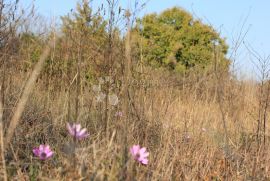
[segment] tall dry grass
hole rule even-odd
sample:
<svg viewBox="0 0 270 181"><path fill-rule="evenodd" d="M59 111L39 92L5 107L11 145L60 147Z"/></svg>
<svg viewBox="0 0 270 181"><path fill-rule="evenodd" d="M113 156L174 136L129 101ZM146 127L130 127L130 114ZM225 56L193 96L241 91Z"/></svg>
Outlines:
<svg viewBox="0 0 270 181"><path fill-rule="evenodd" d="M149 76L144 78L140 83L131 80L128 95L128 113L124 112L124 117L115 117L114 112L121 110L121 106L111 108L109 118L109 136L103 136L104 132L99 125L106 107L105 103L98 103L94 101L95 93L91 91L84 91L78 120L87 127L91 135L89 139L85 140L76 151L78 166L75 170L70 161L69 147L66 143L69 139L65 129L68 97L66 92L55 92L50 101L51 108L44 106L46 92L41 84L36 87L26 106L21 122L13 138L13 147L17 160L13 161L15 157L7 153L6 157L7 165L7 170L9 177L15 179L19 169L26 180L33 179L77 180L81 179L100 180L119 180L124 175L125 180L253 180L269 180L269 146L258 146L256 140L256 123L258 102L257 95L258 86L254 83L246 81L239 82L224 80L221 98L228 130L228 136L229 140L228 147L225 147L225 135L222 124L222 117L217 99L214 76L205 77L205 82L189 80L192 84L187 83L183 86L177 86L166 85L170 80L165 81L155 72L150 73L148 69L145 69ZM123 142L125 136L127 140L127 145L138 143L147 147L150 153L149 166L143 166L136 163L128 156L125 163L126 156L123 151L126 146ZM32 157L31 151L33 146L45 142L50 144L56 153L53 159L45 163L40 163ZM19 96L10 93L7 99L11 103L16 100L13 96ZM123 135L123 129L127 129L128 135ZM10 90L16 90L16 82ZM128 126L122 123L127 120Z"/></svg>
<svg viewBox="0 0 270 181"><path fill-rule="evenodd" d="M3 120L3 107L2 100L0 100L0 143L1 159L1 174L3 174L3 180L6 181L7 181L6 165L5 160L4 151L5 153L4 137L4 133ZM0 86L0 93L2 89L2 86Z"/></svg>

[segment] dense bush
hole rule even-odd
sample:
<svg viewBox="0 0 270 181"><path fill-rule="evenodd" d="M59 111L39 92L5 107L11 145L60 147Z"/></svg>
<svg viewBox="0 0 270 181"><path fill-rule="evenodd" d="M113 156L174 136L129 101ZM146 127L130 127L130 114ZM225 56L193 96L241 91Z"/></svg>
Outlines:
<svg viewBox="0 0 270 181"><path fill-rule="evenodd" d="M229 67L229 61L226 57L228 47L225 43L224 39L220 38L219 34L210 26L204 24L200 21L193 18L191 14L180 8L174 7L176 8L169 9L159 14L149 14L138 20L136 26L133 30L134 37L134 41L137 46L137 57L142 53L145 63L149 64L156 67L165 67L171 70L174 70L178 72L183 72L191 68L196 67L206 69L214 63L213 52L218 49L221 53L220 62L224 67Z"/></svg>

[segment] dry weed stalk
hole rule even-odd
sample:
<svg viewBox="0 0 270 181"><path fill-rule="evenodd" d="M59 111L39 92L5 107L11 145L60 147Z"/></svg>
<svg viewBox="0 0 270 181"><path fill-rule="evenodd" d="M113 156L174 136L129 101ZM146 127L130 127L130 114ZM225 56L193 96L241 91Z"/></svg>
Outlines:
<svg viewBox="0 0 270 181"><path fill-rule="evenodd" d="M2 166L3 177L4 181L7 181L6 165L5 161L5 157L4 153L5 149L4 140L4 136L3 121L3 108L2 101L0 98L0 144L1 148L0 149L1 157L0 159L2 160L2 164L3 168ZM0 87L0 93L2 90L0 85Z"/></svg>
<svg viewBox="0 0 270 181"><path fill-rule="evenodd" d="M258 73L259 82L258 107L258 111L257 128L256 133L258 145L258 150L260 145L262 142L265 147L266 142L266 137L267 133L266 132L266 128L268 113L269 102L270 86L270 55L269 55L265 57L262 56L248 44L244 43L247 49L251 56L255 58L258 61L252 61L252 63L256 66Z"/></svg>
<svg viewBox="0 0 270 181"><path fill-rule="evenodd" d="M19 123L20 119L26 105L28 99L34 87L36 81L43 67L43 65L46 59L49 55L51 47L55 44L54 40L53 39L45 49L40 57L38 62L35 66L32 73L29 78L24 89L22 96L19 101L16 108L15 112L10 122L9 126L7 130L6 141L5 139L5 144L7 147L13 137L14 133L16 128Z"/></svg>
<svg viewBox="0 0 270 181"><path fill-rule="evenodd" d="M124 150L123 154L124 158L123 165L123 174L121 179L126 180L127 176L126 174L127 170L126 163L127 165L128 159L128 133L129 135L128 126L128 116L130 107L129 104L129 89L131 61L131 50L130 41L131 37L130 32L130 14L128 10L127 10L126 14L127 22L127 26L128 26L126 38L125 43L125 53L126 63L124 69L124 75L123 80L124 80L122 89L123 99L123 107L122 109L126 115L125 117L123 125L124 125L122 129L123 129L123 146Z"/></svg>

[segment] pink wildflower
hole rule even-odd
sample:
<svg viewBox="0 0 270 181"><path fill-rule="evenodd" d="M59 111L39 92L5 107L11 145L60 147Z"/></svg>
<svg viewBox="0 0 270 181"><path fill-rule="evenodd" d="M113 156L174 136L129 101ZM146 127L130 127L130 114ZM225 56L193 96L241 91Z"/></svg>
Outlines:
<svg viewBox="0 0 270 181"><path fill-rule="evenodd" d="M149 152L146 152L146 148L144 147L140 148L140 145L134 145L130 148L130 152L133 158L140 163L144 165L147 165L148 164L148 160L147 157L149 156Z"/></svg>
<svg viewBox="0 0 270 181"><path fill-rule="evenodd" d="M122 117L123 116L123 112L119 111L120 112L116 112L115 115L117 117Z"/></svg>
<svg viewBox="0 0 270 181"><path fill-rule="evenodd" d="M49 145L40 145L40 146L33 149L33 152L35 156L39 157L40 160L44 160L48 159L53 156L54 152L52 151L51 150Z"/></svg>
<svg viewBox="0 0 270 181"><path fill-rule="evenodd" d="M89 136L89 134L87 132L86 128L81 129L81 125L79 124L72 124L72 125L68 123L67 126L67 128L70 134L71 135L76 138L80 140Z"/></svg>

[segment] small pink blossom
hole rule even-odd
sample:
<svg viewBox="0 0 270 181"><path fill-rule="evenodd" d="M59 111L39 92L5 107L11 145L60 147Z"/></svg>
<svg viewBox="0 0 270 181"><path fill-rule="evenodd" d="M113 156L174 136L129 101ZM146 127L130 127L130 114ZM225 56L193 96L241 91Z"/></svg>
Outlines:
<svg viewBox="0 0 270 181"><path fill-rule="evenodd" d="M130 152L133 158L140 163L144 165L147 165L148 164L148 160L147 157L149 156L149 152L147 152L145 147L142 147L141 149L140 145L134 145L130 148Z"/></svg>
<svg viewBox="0 0 270 181"><path fill-rule="evenodd" d="M33 149L33 152L35 156L39 157L40 160L44 160L48 159L53 156L54 152L52 151L51 150L49 145L40 145L40 146Z"/></svg>
<svg viewBox="0 0 270 181"><path fill-rule="evenodd" d="M119 111L120 112L116 112L115 115L117 117L122 117L123 116L123 112Z"/></svg>
<svg viewBox="0 0 270 181"><path fill-rule="evenodd" d="M80 140L85 138L89 136L88 132L87 134L87 129L85 128L81 129L81 125L79 124L72 124L72 125L68 123L67 124L67 128L71 136L72 136Z"/></svg>

